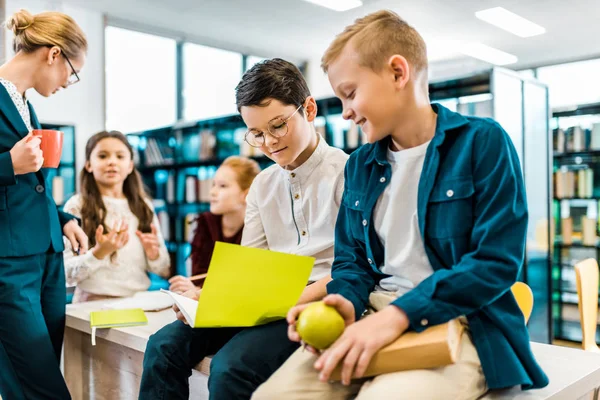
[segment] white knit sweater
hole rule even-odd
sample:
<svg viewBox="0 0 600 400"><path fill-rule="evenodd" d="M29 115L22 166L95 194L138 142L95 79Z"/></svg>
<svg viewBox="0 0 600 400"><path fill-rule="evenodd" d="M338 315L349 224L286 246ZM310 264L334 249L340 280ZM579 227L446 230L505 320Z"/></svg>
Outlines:
<svg viewBox="0 0 600 400"><path fill-rule="evenodd" d="M126 219L129 225L129 239L127 243L116 255L112 261L110 255L99 261L92 253L91 249L86 254L79 256L75 255L69 242L65 237L65 249L64 254L66 279L69 285L76 285L83 290L92 294L126 297L131 296L138 292L147 290L150 285L147 270L165 277L169 274L170 260L156 215L154 215L153 222L155 224L160 245L159 258L153 261L147 259L141 242L135 233L139 224L138 218L131 211L126 199L119 199L103 196L103 200L107 210L105 221L106 226L111 227L115 221ZM64 211L77 217L81 217L82 196L77 194L68 200L64 207ZM153 209L152 204L148 200L148 205Z"/></svg>

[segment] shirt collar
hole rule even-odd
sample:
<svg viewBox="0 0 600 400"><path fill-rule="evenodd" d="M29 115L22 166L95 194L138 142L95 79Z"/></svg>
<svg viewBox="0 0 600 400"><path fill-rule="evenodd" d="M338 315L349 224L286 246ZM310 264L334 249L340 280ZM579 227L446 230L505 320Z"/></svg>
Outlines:
<svg viewBox="0 0 600 400"><path fill-rule="evenodd" d="M12 82L3 78L0 78L0 82L7 90L9 94L12 98L14 96L18 98L22 98L24 104L27 104L27 100L26 95L21 96L18 91L16 85Z"/></svg>
<svg viewBox="0 0 600 400"><path fill-rule="evenodd" d="M318 144L315 150L307 160L300 166L293 170L286 170L280 167L283 172L288 176L290 180L298 180L302 181L306 179L318 166L323 160L327 151L330 147L323 138L319 134Z"/></svg>

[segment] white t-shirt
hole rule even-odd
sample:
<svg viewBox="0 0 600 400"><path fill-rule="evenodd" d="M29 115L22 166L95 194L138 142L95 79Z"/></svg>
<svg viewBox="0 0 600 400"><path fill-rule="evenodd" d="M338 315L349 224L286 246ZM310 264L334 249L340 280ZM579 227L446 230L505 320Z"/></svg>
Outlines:
<svg viewBox="0 0 600 400"><path fill-rule="evenodd" d="M394 152L388 149L388 159L392 168L392 173L390 182L378 200L374 212L375 230L385 249L384 256L384 264L381 268L382 272L391 276L381 280L376 290L394 292L398 297L409 291L434 272L426 255L421 234L419 230L417 210L418 186L429 141L419 146Z"/></svg>
<svg viewBox="0 0 600 400"><path fill-rule="evenodd" d="M241 245L260 248L287 253L315 257L315 262L310 278L312 282L329 275L333 259L334 229L344 188L344 167L349 156L341 150L330 146L320 137L317 148L307 161L293 171L286 170L276 164L265 169L254 180L248 193L245 221Z"/></svg>

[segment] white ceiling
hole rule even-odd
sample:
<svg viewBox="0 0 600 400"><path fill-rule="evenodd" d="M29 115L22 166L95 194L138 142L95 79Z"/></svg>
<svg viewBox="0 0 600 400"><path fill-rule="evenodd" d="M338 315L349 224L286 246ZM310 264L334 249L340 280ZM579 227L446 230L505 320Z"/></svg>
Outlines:
<svg viewBox="0 0 600 400"><path fill-rule="evenodd" d="M600 0L383 0L364 0L364 6L341 13L333 11L299 0L82 0L64 0L68 3L105 12L109 17L182 34L187 38L206 44L268 57L280 56L297 59L318 59L333 37L356 18L378 9L390 9L395 11L421 32L429 46L432 69L456 69L486 65L458 53L445 44L450 41L478 41L516 55L520 61L510 67L515 69L600 56ZM529 38L520 38L475 18L474 12L497 6L502 6L546 28L546 34Z"/></svg>

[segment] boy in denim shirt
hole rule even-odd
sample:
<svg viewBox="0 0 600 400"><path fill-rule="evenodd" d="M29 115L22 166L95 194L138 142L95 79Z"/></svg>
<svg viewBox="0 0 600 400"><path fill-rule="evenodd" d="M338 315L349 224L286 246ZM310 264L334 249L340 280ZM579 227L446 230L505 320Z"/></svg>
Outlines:
<svg viewBox="0 0 600 400"><path fill-rule="evenodd" d="M347 325L343 335L317 358L310 352L297 351L254 395L254 399L345 398L357 395L356 399L477 399L488 390L520 385L525 389L544 387L548 379L533 357L523 316L510 290L523 264L528 212L520 164L511 139L494 120L463 116L429 101L426 47L419 33L392 11L380 11L359 19L337 36L324 55L322 65L337 96L343 101L343 118L355 120L370 142L351 155L345 170L345 189L336 225L335 256L325 302L337 308ZM462 338L459 358L455 364L434 369L405 371L381 375L369 380L361 379L374 353L409 330L420 331L459 317L466 320L467 329ZM291 340L301 340L294 327L297 316L307 305L292 308L288 316ZM337 364L342 365L342 383L326 383ZM360 319L368 305L378 311Z"/></svg>

